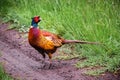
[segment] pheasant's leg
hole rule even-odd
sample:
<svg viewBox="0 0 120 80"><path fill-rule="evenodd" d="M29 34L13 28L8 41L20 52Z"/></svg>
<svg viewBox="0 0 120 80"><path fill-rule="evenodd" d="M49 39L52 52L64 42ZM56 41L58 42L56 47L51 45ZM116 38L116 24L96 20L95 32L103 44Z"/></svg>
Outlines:
<svg viewBox="0 0 120 80"><path fill-rule="evenodd" d="M49 68L52 66L52 59L51 61L52 57L52 54L50 53L48 53L50 65Z"/></svg>
<svg viewBox="0 0 120 80"><path fill-rule="evenodd" d="M45 63L45 53L41 53L43 57L44 61L43 59L42 63Z"/></svg>
<svg viewBox="0 0 120 80"><path fill-rule="evenodd" d="M45 68L46 64L45 61L45 57L46 57L44 52L42 53L41 53L43 57L42 64L43 64L42 68Z"/></svg>

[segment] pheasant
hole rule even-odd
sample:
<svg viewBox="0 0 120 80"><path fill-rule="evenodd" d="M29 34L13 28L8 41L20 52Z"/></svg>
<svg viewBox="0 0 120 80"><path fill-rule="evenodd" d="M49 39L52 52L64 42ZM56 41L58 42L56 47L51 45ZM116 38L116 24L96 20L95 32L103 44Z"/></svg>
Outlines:
<svg viewBox="0 0 120 80"><path fill-rule="evenodd" d="M71 43L75 43L88 44L98 44L95 42L91 42L76 40L67 40L53 33L42 30L38 28L38 24L41 20L40 16L36 16L32 18L31 27L29 30L28 37L29 44L39 52L43 57L45 60L46 54L47 54L49 58L50 62L51 62L53 52L54 54L55 52L56 51L58 47L60 47L65 44Z"/></svg>

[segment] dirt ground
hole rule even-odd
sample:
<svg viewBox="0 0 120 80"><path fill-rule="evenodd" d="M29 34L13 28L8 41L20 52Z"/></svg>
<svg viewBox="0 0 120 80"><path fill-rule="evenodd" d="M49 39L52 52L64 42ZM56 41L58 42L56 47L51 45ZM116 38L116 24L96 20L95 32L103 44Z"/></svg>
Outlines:
<svg viewBox="0 0 120 80"><path fill-rule="evenodd" d="M111 74L112 73L105 73L104 75L94 76L90 76L83 74L86 69L78 69L73 66L78 60L79 59L65 60L53 60L53 64L52 68L48 69L49 64L47 62L45 67L43 67L45 63L42 62L43 60L42 56L34 49L29 45L27 39L23 38L17 31L13 30L6 30L8 26L8 24L1 23L0 26L0 63L1 61L4 65L5 71L14 78L15 78L15 80L19 79L20 80L120 80L120 76ZM48 58L45 60L48 61ZM56 54L53 55L56 56Z"/></svg>

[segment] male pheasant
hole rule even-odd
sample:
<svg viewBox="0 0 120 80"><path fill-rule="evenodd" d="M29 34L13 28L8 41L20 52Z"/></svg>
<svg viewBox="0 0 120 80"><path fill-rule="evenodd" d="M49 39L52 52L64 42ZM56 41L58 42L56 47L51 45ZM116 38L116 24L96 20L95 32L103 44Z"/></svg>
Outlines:
<svg viewBox="0 0 120 80"><path fill-rule="evenodd" d="M36 16L32 18L31 27L29 30L28 40L31 46L37 50L43 57L45 60L46 53L49 57L49 58L51 62L52 55L57 49L57 48L62 46L64 44L70 43L74 43L89 44L96 44L96 42L91 42L76 40L66 40L55 34L42 30L41 31L38 27L38 24L41 20L39 16Z"/></svg>

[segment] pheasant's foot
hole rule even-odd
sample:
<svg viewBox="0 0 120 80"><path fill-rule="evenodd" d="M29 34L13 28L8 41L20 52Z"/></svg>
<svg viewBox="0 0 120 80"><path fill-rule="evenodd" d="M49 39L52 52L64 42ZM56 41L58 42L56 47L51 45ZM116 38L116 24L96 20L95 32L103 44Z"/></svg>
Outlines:
<svg viewBox="0 0 120 80"><path fill-rule="evenodd" d="M53 66L51 62L49 65L49 69L52 69Z"/></svg>
<svg viewBox="0 0 120 80"><path fill-rule="evenodd" d="M44 57L41 61L42 64L45 64L46 61Z"/></svg>

